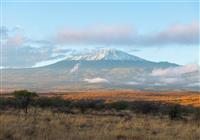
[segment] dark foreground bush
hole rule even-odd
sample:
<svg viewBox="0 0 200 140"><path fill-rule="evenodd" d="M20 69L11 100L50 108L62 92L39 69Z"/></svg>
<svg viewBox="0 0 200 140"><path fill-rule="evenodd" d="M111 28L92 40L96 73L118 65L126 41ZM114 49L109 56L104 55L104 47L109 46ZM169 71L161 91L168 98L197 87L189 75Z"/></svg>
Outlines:
<svg viewBox="0 0 200 140"><path fill-rule="evenodd" d="M160 103L145 101L137 101L130 103L131 105L131 109L136 112L139 113L147 114L151 113L152 114L161 113L162 109L164 109L163 105L160 104Z"/></svg>
<svg viewBox="0 0 200 140"><path fill-rule="evenodd" d="M72 102L70 106L74 108L78 108L80 109L82 113L86 113L85 112L87 109L100 110L104 108L105 106L104 100L80 100Z"/></svg>
<svg viewBox="0 0 200 140"><path fill-rule="evenodd" d="M5 109L7 107L16 108L17 103L15 102L17 101L12 98L0 98L0 109Z"/></svg>
<svg viewBox="0 0 200 140"><path fill-rule="evenodd" d="M170 110L169 108L169 113L168 114L170 119L172 120L181 119L182 118L183 110L180 105L173 105L175 106L171 106Z"/></svg>
<svg viewBox="0 0 200 140"><path fill-rule="evenodd" d="M66 100L62 98L56 97L39 97L31 99L30 106L42 108L50 108L54 111L58 112L71 113L76 113L77 109L84 113L88 110L97 110L95 111L104 110L111 110L113 109L117 111L124 110L130 110L136 113L148 114L159 115L168 115L170 119L174 120L182 118L182 116L190 115L194 116L195 121L196 120L200 120L200 110L192 107L186 107L178 105L164 104L159 102L143 101L122 101L110 102L108 103L104 101L106 100ZM0 98L0 109L17 108L20 100L16 98L10 97Z"/></svg>
<svg viewBox="0 0 200 140"><path fill-rule="evenodd" d="M108 104L108 108L110 108L118 110L124 110L129 108L129 103L125 101L119 101L115 102Z"/></svg>
<svg viewBox="0 0 200 140"><path fill-rule="evenodd" d="M69 106L71 102L69 100L65 100L57 97L52 98L50 97L41 97L39 98L32 103L33 106L38 107L44 108L51 107L64 107Z"/></svg>
<svg viewBox="0 0 200 140"><path fill-rule="evenodd" d="M200 108L199 108L195 110L194 115L194 120L199 121L200 121Z"/></svg>

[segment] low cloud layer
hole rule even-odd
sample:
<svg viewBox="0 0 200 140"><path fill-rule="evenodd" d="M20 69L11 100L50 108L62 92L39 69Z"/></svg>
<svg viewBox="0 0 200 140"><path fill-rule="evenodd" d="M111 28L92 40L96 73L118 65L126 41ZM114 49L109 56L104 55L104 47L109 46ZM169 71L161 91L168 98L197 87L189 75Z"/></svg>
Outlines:
<svg viewBox="0 0 200 140"><path fill-rule="evenodd" d="M107 79L99 77L95 77L97 78L93 78L89 79L90 78L86 78L82 81L89 83L109 83L109 81Z"/></svg>
<svg viewBox="0 0 200 140"><path fill-rule="evenodd" d="M190 64L186 65L178 67L174 67L163 69L154 69L151 74L153 76L181 76L179 75L190 73L199 71L199 66L195 64Z"/></svg>
<svg viewBox="0 0 200 140"><path fill-rule="evenodd" d="M200 78L200 69L198 65L194 64L189 64L187 65L163 69L154 69L150 74L149 80L150 79L155 83L159 83L161 85L181 85L186 87L190 87L199 86Z"/></svg>
<svg viewBox="0 0 200 140"><path fill-rule="evenodd" d="M184 65L182 66L159 69L155 69L151 71L144 73L135 74L128 80L130 81L123 82L123 84L135 87L142 87L140 86L147 87L170 87L177 88L175 87L184 88L200 88L200 69L198 65L194 64L187 64L189 65ZM121 83L120 81L117 82Z"/></svg>

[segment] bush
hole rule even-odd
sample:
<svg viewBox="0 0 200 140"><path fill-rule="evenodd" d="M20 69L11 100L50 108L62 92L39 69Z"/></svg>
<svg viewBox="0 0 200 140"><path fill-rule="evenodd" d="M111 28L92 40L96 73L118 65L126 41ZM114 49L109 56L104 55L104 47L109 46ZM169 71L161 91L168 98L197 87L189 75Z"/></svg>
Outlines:
<svg viewBox="0 0 200 140"><path fill-rule="evenodd" d="M171 120L179 119L182 118L182 109L180 105L175 105L171 107L168 114Z"/></svg>
<svg viewBox="0 0 200 140"><path fill-rule="evenodd" d="M154 114L159 112L161 111L160 107L161 109L161 105L159 103L144 101L134 101L136 102L132 102L131 105L131 109L139 113L143 113L145 114L152 113Z"/></svg>
<svg viewBox="0 0 200 140"><path fill-rule="evenodd" d="M16 101L19 108L24 109L25 113L27 113L29 104L30 104L34 97L38 96L35 92L31 92L26 90L21 90L17 91L14 91L13 95L14 95Z"/></svg>
<svg viewBox="0 0 200 140"><path fill-rule="evenodd" d="M120 101L116 102L110 103L109 107L110 105L110 108L113 108L117 110L123 110L128 109L129 105L129 103L125 101Z"/></svg>
<svg viewBox="0 0 200 140"><path fill-rule="evenodd" d="M200 121L200 109L196 109L194 114L194 118L196 121Z"/></svg>
<svg viewBox="0 0 200 140"><path fill-rule="evenodd" d="M83 114L84 113L86 113L84 112L88 109L92 109L99 110L103 108L104 108L104 100L78 100L80 101L76 101L71 104L71 107L79 108Z"/></svg>
<svg viewBox="0 0 200 140"><path fill-rule="evenodd" d="M17 105L16 101L12 98L0 98L0 109L5 109L5 107L16 107Z"/></svg>
<svg viewBox="0 0 200 140"><path fill-rule="evenodd" d="M57 97L53 98L43 97L39 98L38 99L34 101L33 105L37 107L45 108L46 107L64 107L69 106L71 102L67 100L62 99Z"/></svg>

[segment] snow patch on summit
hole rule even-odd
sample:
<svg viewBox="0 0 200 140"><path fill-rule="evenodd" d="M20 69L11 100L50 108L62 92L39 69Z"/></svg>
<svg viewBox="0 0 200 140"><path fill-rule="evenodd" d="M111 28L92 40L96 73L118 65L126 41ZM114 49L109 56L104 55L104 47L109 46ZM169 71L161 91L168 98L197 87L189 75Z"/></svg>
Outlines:
<svg viewBox="0 0 200 140"><path fill-rule="evenodd" d="M102 49L86 54L70 56L65 60L77 60L75 61L85 60L89 61L96 60L123 60L140 61L144 61L144 59L138 57L119 50L111 49L109 49L105 48L107 49Z"/></svg>

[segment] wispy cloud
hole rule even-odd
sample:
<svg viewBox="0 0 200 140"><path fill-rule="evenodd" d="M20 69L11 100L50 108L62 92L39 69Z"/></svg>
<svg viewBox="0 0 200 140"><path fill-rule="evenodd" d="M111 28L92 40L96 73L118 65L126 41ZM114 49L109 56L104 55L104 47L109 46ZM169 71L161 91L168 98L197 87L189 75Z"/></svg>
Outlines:
<svg viewBox="0 0 200 140"><path fill-rule="evenodd" d="M2 39L5 39L9 37L10 37L11 33L15 33L20 31L23 29L19 26L16 26L12 28L8 28L7 26L0 26L0 37L1 35Z"/></svg>
<svg viewBox="0 0 200 140"><path fill-rule="evenodd" d="M8 29L6 26L0 26L0 35L3 39L7 37L8 35L9 30Z"/></svg>
<svg viewBox="0 0 200 140"><path fill-rule="evenodd" d="M103 44L107 45L114 44L125 44L129 42L134 35L135 33L130 27L124 26L100 26L96 25L91 27L85 27L87 28L77 30L77 29L66 28L61 31L58 32L54 38L57 43L64 44Z"/></svg>
<svg viewBox="0 0 200 140"><path fill-rule="evenodd" d="M0 34L3 38L1 39L3 48L2 50L3 66L8 67L13 66L26 67L30 67L34 65L39 62L48 61L54 59L61 58L65 57L68 52L70 45L70 49L73 47L79 46L78 48L91 46L96 47L100 46L104 46L104 47L109 45L117 47L122 47L127 45L134 46L141 46L149 47L150 46L157 46L161 47L168 44L168 47L173 46L173 44L181 44L178 46L186 45L199 44L199 29L198 22L195 21L188 24L179 24L173 25L159 32L155 32L148 34L144 34L142 35L135 30L129 26L120 26L116 25L112 26L100 26L96 25L91 27L79 29L75 29L67 28L58 32L54 34L48 35L52 37L42 38L39 40L33 38L29 38L23 34L22 30L24 30L22 27L18 26L11 28L4 26L0 26ZM154 71L154 73L159 72L164 71L160 70L161 71ZM66 48L64 50L60 48Z"/></svg>
<svg viewBox="0 0 200 140"><path fill-rule="evenodd" d="M169 27L159 32L154 32L150 34L141 35L130 27L124 26L95 26L83 29L77 30L68 28L58 32L54 38L55 42L61 44L91 44L112 45L138 45L145 46L160 45L179 44L183 45L198 44L199 42L199 23L195 21L192 22L188 24L176 24Z"/></svg>
<svg viewBox="0 0 200 140"><path fill-rule="evenodd" d="M194 44L198 44L199 42L199 23L195 21L192 22L188 24L176 24L169 27L165 29L164 30L157 33L153 33L142 37L141 41L143 42L143 45L161 45L176 44L187 45Z"/></svg>
<svg viewBox="0 0 200 140"><path fill-rule="evenodd" d="M2 45L2 50L1 48L0 52L2 55L2 61L1 65L5 67L13 67L17 68L24 67L28 67L37 66L44 63L44 61L50 61L53 59L57 59L57 56L52 57L53 51L56 47L43 41L43 42L28 38L22 34L22 27L18 26L12 27L14 28L9 28L5 26L1 26L0 29L0 35L3 37L1 41Z"/></svg>
<svg viewBox="0 0 200 140"><path fill-rule="evenodd" d="M180 45L188 45L199 44L199 24L196 20L192 22L187 24L175 24L165 28L163 30L146 34L141 34L132 27L130 26L118 25L112 26L106 25L102 26L96 25L80 29L80 28L75 29L67 27L50 36L53 36L50 38L45 38L40 40L28 39L26 37L26 43L32 43L46 45L69 45L73 44L78 45L105 45L127 45L148 46L152 46L159 45L159 46L179 44ZM2 36L7 38L6 42L16 41L11 43L13 47L15 44L18 45L20 40L21 42L23 37L19 35L11 36L8 34L19 31L19 27L14 27L13 29L9 29L5 26L0 26L0 33ZM9 46L10 44L8 43L4 46Z"/></svg>
<svg viewBox="0 0 200 140"><path fill-rule="evenodd" d="M25 41L24 37L23 37L20 35L16 35L12 37L10 37L10 38L6 40L5 44L3 44L3 46L8 47L18 47L22 46Z"/></svg>

